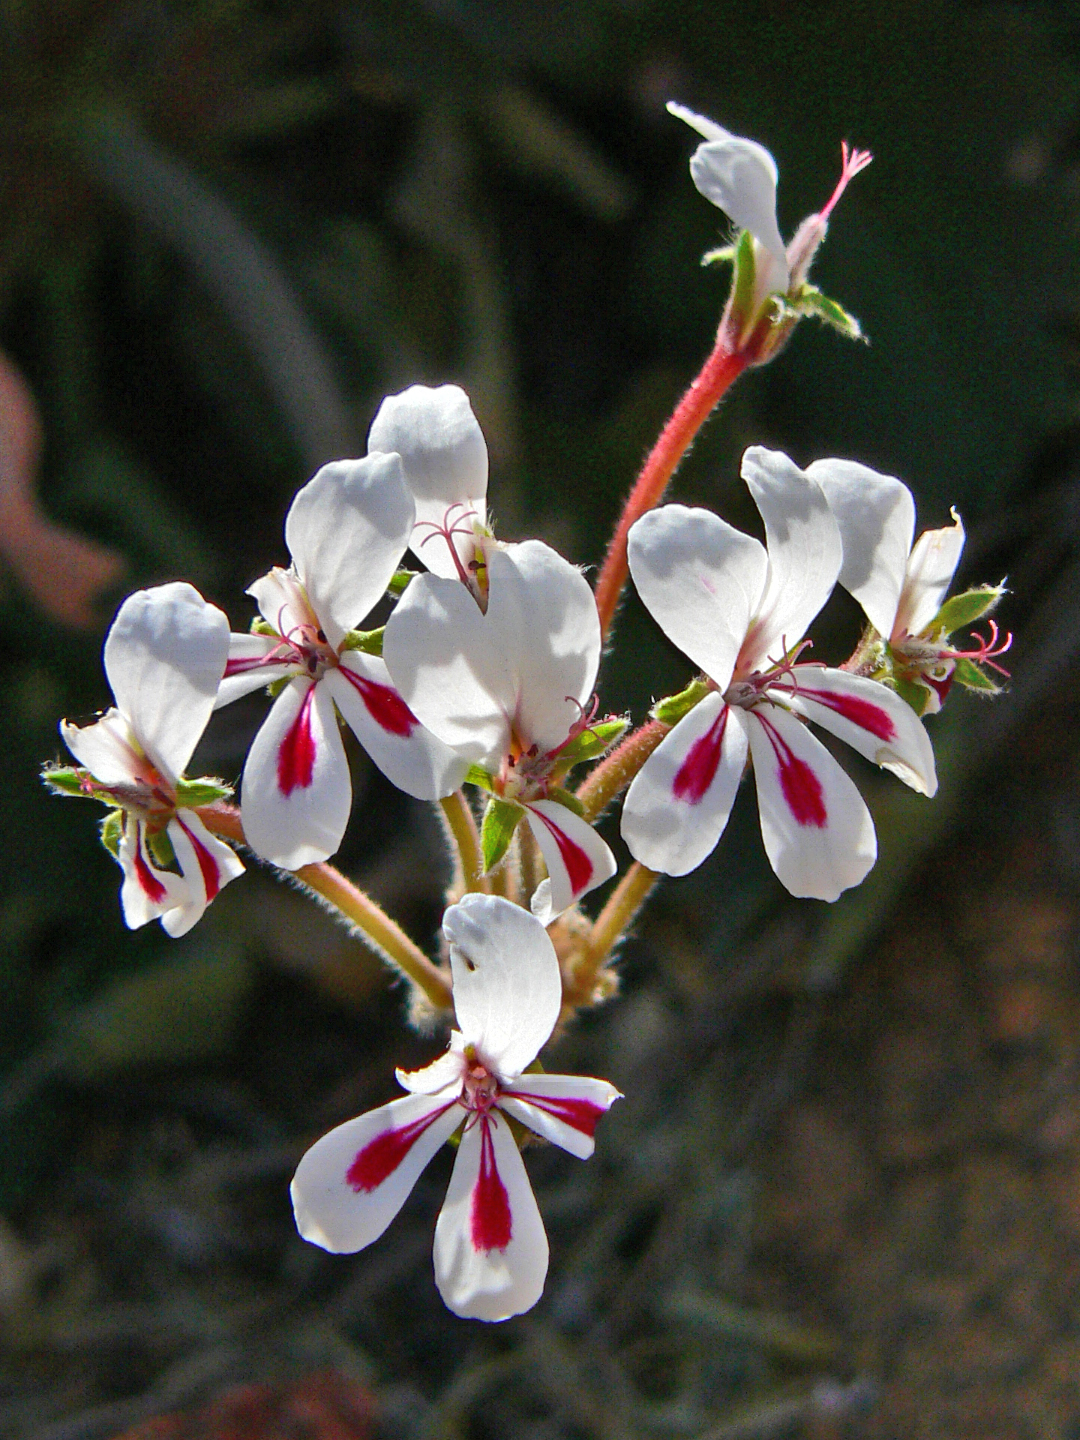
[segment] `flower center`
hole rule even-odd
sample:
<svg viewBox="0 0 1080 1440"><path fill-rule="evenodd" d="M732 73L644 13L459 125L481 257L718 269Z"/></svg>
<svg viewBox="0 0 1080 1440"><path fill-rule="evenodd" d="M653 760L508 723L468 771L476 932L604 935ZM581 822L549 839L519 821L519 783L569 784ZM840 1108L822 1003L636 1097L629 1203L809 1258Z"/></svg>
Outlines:
<svg viewBox="0 0 1080 1440"><path fill-rule="evenodd" d="M475 1115L484 1115L496 1104L502 1089L497 1078L478 1056L474 1046L469 1045L465 1051L466 1065L463 1080L462 1105Z"/></svg>

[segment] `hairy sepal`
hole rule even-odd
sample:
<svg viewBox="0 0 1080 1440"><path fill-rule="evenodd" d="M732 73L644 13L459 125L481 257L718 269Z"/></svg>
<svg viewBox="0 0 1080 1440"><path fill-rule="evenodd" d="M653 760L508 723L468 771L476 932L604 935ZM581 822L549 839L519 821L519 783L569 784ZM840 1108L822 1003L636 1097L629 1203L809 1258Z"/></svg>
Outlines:
<svg viewBox="0 0 1080 1440"><path fill-rule="evenodd" d="M418 572L403 568L396 571L392 577L387 587L387 593L396 598L402 595Z"/></svg>
<svg viewBox="0 0 1080 1440"><path fill-rule="evenodd" d="M351 630L347 632L341 647L342 651L355 650L381 657L382 653L385 627L379 627L369 631Z"/></svg>
<svg viewBox="0 0 1080 1440"><path fill-rule="evenodd" d="M988 694L1000 694L1003 687L998 683L980 666L969 658L961 657L955 661L954 681L966 688Z"/></svg>
<svg viewBox="0 0 1080 1440"><path fill-rule="evenodd" d="M468 770L463 783L471 784L490 792L493 788L493 777L488 771L477 765L471 765Z"/></svg>
<svg viewBox="0 0 1080 1440"><path fill-rule="evenodd" d="M848 338L865 342L867 338L856 318L848 312L837 302L824 294L815 286L804 283L798 290L783 300L782 309L784 313L816 318Z"/></svg>
<svg viewBox="0 0 1080 1440"><path fill-rule="evenodd" d="M113 858L119 863L119 849L123 832L124 816L122 810L116 809L107 814L100 823L100 835L101 843Z"/></svg>
<svg viewBox="0 0 1080 1440"><path fill-rule="evenodd" d="M503 800L493 795L488 803L481 826L481 847L485 873L490 872L504 857L524 812L520 805Z"/></svg>
<svg viewBox="0 0 1080 1440"><path fill-rule="evenodd" d="M945 601L929 628L931 634L948 636L977 622L993 610L1005 592L1003 585L991 586L982 586L951 597Z"/></svg>
<svg viewBox="0 0 1080 1440"><path fill-rule="evenodd" d="M926 711L930 698L930 691L926 686L898 675L894 675L889 682L898 695L907 703L917 716L922 717Z"/></svg>
<svg viewBox="0 0 1080 1440"><path fill-rule="evenodd" d="M629 719L620 718L604 721L590 726L565 745L559 754L559 769L564 772L576 765L600 757L622 737L629 725Z"/></svg>
<svg viewBox="0 0 1080 1440"><path fill-rule="evenodd" d="M179 779L176 786L176 807L194 809L228 800L234 793L233 788L220 779L208 777L201 777L196 780Z"/></svg>
<svg viewBox="0 0 1080 1440"><path fill-rule="evenodd" d="M41 780L53 793L78 798L95 798L91 792L84 788L84 781L90 778L87 771L68 766L46 765L40 773Z"/></svg>
<svg viewBox="0 0 1080 1440"><path fill-rule="evenodd" d="M666 725L673 726L694 708L710 691L710 684L702 678L696 678L682 691L672 696L666 697L655 703L650 712L651 717Z"/></svg>

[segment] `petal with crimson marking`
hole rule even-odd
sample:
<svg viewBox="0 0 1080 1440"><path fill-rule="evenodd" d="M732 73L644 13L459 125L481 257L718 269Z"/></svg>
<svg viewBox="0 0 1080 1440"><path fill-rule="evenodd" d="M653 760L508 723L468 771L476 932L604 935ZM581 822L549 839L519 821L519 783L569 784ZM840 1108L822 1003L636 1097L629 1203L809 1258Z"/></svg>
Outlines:
<svg viewBox="0 0 1080 1440"><path fill-rule="evenodd" d="M747 748L745 721L740 711L727 705L719 692L710 693L677 724L648 758L629 788L623 810L620 830L634 858L651 869L671 875L684 875L699 866L715 847L726 826L745 767Z"/></svg>
<svg viewBox="0 0 1080 1440"><path fill-rule="evenodd" d="M279 662L274 658L287 648L279 637L256 634L232 633L230 642L225 674L220 684L214 708L217 710L243 696L297 672L298 668L294 661Z"/></svg>
<svg viewBox="0 0 1080 1440"><path fill-rule="evenodd" d="M194 811L186 808L178 811L175 818L169 822L167 829L181 873L189 893L187 902L163 913L161 923L166 933L175 938L187 933L201 917L207 906L225 885L243 873L245 867L230 846L210 833Z"/></svg>
<svg viewBox="0 0 1080 1440"><path fill-rule="evenodd" d="M466 1117L455 1092L436 1096L408 1095L336 1127L321 1138L303 1155L290 1187L297 1227L303 1238L333 1253L348 1253L362 1249L380 1237L403 1205L423 1169Z"/></svg>
<svg viewBox="0 0 1080 1440"><path fill-rule="evenodd" d="M306 864L324 860L338 849L348 821L351 804L351 780L331 694L324 684L297 677L291 680L274 702L249 751L242 778L241 809L246 841L257 854L281 867L295 870Z"/></svg>
<svg viewBox="0 0 1080 1440"><path fill-rule="evenodd" d="M547 1238L521 1156L506 1119L493 1110L477 1118L461 1139L447 1195L436 1225L434 1251L436 1284L447 1307L458 1316L496 1322L529 1310L541 1297L549 1259Z"/></svg>
<svg viewBox="0 0 1080 1440"><path fill-rule="evenodd" d="M579 1158L590 1158L595 1148L594 1131L599 1119L622 1094L606 1081L589 1077L528 1072L503 1089L498 1105L537 1133Z"/></svg>
<svg viewBox="0 0 1080 1440"><path fill-rule="evenodd" d="M525 805L529 825L543 856L550 879L550 916L543 917L547 923L592 890L616 874L617 864L608 845L586 821L565 806L550 800L534 800Z"/></svg>
<svg viewBox="0 0 1080 1440"><path fill-rule="evenodd" d="M934 796L938 785L931 741L920 719L900 696L880 682L823 666L797 665L768 688L768 695L778 697L786 706L844 741L874 763L890 771L911 788L924 795Z"/></svg>
<svg viewBox="0 0 1080 1440"><path fill-rule="evenodd" d="M147 847L143 823L128 817L120 840L117 858L124 875L120 893L120 901L125 922L130 929L138 928L170 911L188 904L190 900L189 888L181 876L157 868Z"/></svg>
<svg viewBox="0 0 1080 1440"><path fill-rule="evenodd" d="M805 725L782 707L765 703L745 713L758 797L761 831L768 858L779 879L794 896L832 900L862 880L877 858L876 838L871 816L855 785Z"/></svg>

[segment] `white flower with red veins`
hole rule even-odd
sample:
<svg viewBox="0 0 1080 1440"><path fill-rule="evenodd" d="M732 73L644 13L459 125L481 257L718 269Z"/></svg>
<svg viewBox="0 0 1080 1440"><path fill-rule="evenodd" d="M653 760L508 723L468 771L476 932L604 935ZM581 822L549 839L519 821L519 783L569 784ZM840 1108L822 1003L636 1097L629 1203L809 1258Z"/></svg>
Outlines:
<svg viewBox="0 0 1080 1440"><path fill-rule="evenodd" d="M965 533L960 517L953 511L954 525L923 532L914 546L915 504L909 489L899 480L849 460L827 459L814 462L807 471L821 486L839 526L843 544L843 561L838 580L859 603L878 637L887 644L887 672L894 683L920 686L921 692L910 699L918 713L937 713L955 678L980 689L996 690L996 684L976 668L984 664L1006 675L993 658L1009 649L1011 636L999 643L996 623L990 620L990 639L971 650L959 650L948 643L950 631L983 617L1001 597L1003 586L987 586L956 599L952 616L943 606L964 547ZM864 668L874 674L881 659L872 643L865 647Z"/></svg>
<svg viewBox="0 0 1080 1440"><path fill-rule="evenodd" d="M485 564L483 540L488 534L486 519L488 453L483 434L464 391L454 384L433 388L417 385L384 400L370 428L369 451L397 452L401 457L405 481L415 502L415 521L409 545L419 560L436 575L460 578L479 595L477 573Z"/></svg>
<svg viewBox="0 0 1080 1440"><path fill-rule="evenodd" d="M489 548L487 560L487 607L482 611L470 590L453 580L429 574L413 579L388 622L383 648L387 665L406 702L428 728L483 773L494 796L522 808L547 866L550 882L534 899L534 909L548 921L616 873L616 864L609 847L580 815L552 794L558 789L560 758L570 743L587 728L602 643L594 595L581 573L541 541Z"/></svg>
<svg viewBox="0 0 1080 1440"><path fill-rule="evenodd" d="M820 487L781 453L753 447L743 457L742 472L764 521L768 549L708 511L669 505L645 515L629 532L629 564L639 595L667 635L709 677L709 693L674 726L642 768L627 793L621 829L634 858L652 869L679 876L697 867L713 850L728 820L748 755L752 758L765 848L774 871L793 895L831 900L862 880L876 858L876 839L869 811L851 780L803 722L808 720L832 733L921 793L932 795L937 788L932 748L920 721L898 695L875 681L816 664L797 663L804 632L830 595L841 566L840 534Z"/></svg>
<svg viewBox="0 0 1080 1440"><path fill-rule="evenodd" d="M395 688L380 656L352 647L352 630L383 596L407 545L413 524L413 507L397 454L372 454L364 458L325 465L296 495L285 522L285 539L293 562L288 570L276 567L249 588L263 616L262 633L232 635L227 666L216 703L220 707L263 685L283 685L250 749L242 777L241 806L246 841L260 856L290 870L325 859L339 848L351 807L351 781L337 716L341 715L380 770L401 790L426 801L448 795L461 784L467 766L421 724Z"/></svg>
<svg viewBox="0 0 1080 1440"><path fill-rule="evenodd" d="M595 1125L620 1093L602 1079L527 1071L559 1019L562 996L560 970L553 946L539 920L502 898L470 894L446 911L443 926L449 944L457 1025L448 1050L424 1070L396 1075L408 1095L339 1126L317 1142L302 1158L291 1186L297 1225L302 1237L334 1253L358 1252L380 1237L397 1214L423 1169L446 1141L461 1133L449 1187L436 1227L434 1246L435 1281L447 1306L459 1316L496 1322L529 1310L541 1296L548 1266L549 1244L509 1120L513 1119L581 1159L593 1154Z"/></svg>
<svg viewBox="0 0 1080 1440"><path fill-rule="evenodd" d="M181 778L210 716L229 648L228 620L187 583L174 583L136 592L122 603L104 644L104 665L116 705L86 727L65 721L59 726L66 745L85 772L78 775L78 792L116 806L120 825L115 854L124 874L120 897L125 923L135 929L158 917L169 935L182 936L195 924L221 888L245 869L231 848L209 833L193 809L182 804L185 790L198 789ZM176 871L160 862L163 852Z"/></svg>

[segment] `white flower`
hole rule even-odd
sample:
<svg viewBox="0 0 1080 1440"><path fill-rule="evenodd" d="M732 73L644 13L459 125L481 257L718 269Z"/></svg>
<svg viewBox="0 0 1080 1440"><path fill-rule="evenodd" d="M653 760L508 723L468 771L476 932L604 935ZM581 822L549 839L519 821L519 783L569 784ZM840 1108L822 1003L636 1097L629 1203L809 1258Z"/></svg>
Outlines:
<svg viewBox="0 0 1080 1440"><path fill-rule="evenodd" d="M555 951L540 921L502 898L470 894L446 912L443 924L450 949L456 1022L448 1050L424 1070L396 1075L408 1095L338 1127L319 1140L302 1158L291 1187L297 1226L302 1237L335 1253L358 1251L379 1238L395 1217L428 1161L457 1130L462 1131L449 1188L435 1231L434 1256L436 1282L446 1305L458 1315L495 1322L531 1309L542 1293L549 1258L545 1233L508 1116L582 1159L592 1155L596 1122L620 1094L608 1082L592 1078L525 1072L551 1034L561 1007L561 978Z"/></svg>
<svg viewBox="0 0 1080 1440"><path fill-rule="evenodd" d="M624 806L621 832L639 862L669 874L687 874L707 857L724 831L749 752L753 762L764 844L773 869L792 894L831 900L863 878L876 858L876 840L869 812L850 779L802 722L810 719L927 796L937 789L933 753L922 725L900 697L878 682L814 664L795 664L803 634L833 589L841 564L840 534L820 487L782 454L754 447L745 453L741 469L764 521L768 548L706 511L670 505L646 514L629 533L629 566L641 598L669 637L702 669L714 687L667 735L633 781Z"/></svg>
<svg viewBox="0 0 1080 1440"><path fill-rule="evenodd" d="M538 896L534 907L549 920L613 875L617 867L610 849L585 820L548 795L561 750L582 730L595 685L601 646L599 619L592 591L580 572L541 541L487 548L487 610L482 612L471 591L456 581L426 574L412 581L388 622L383 650L391 675L409 706L433 733L489 776L494 793L523 807L551 878L550 891Z"/></svg>
<svg viewBox="0 0 1080 1440"><path fill-rule="evenodd" d="M476 562L484 558L477 542L485 534L488 455L485 440L465 392L455 384L432 388L416 385L385 399L375 417L368 436L369 451L397 452L401 457L405 481L415 503L415 521L409 544L416 556L433 573L470 582Z"/></svg>
<svg viewBox="0 0 1080 1440"><path fill-rule="evenodd" d="M466 766L421 725L394 687L381 658L347 646L348 634L384 594L409 540L414 511L397 454L371 454L362 459L327 464L295 496L284 527L292 562L290 570L275 568L249 588L272 634L233 635L218 707L270 682L285 682L251 747L243 773L241 803L245 837L257 854L289 870L328 858L340 846L351 808L351 782L337 720L339 711L375 763L394 784L417 798L432 800L449 794L463 782Z"/></svg>
<svg viewBox="0 0 1080 1440"><path fill-rule="evenodd" d="M112 801L124 814L117 856L124 875L120 898L126 924L134 929L157 917L170 936L182 936L196 923L219 890L245 868L230 847L211 835L191 808L177 807L177 785L211 714L229 647L228 619L187 583L173 583L133 593L121 605L104 644L104 666L116 704L89 727L61 721L61 734L74 757L89 773L83 788L95 797ZM163 832L168 836L180 873L157 864L147 840Z"/></svg>

